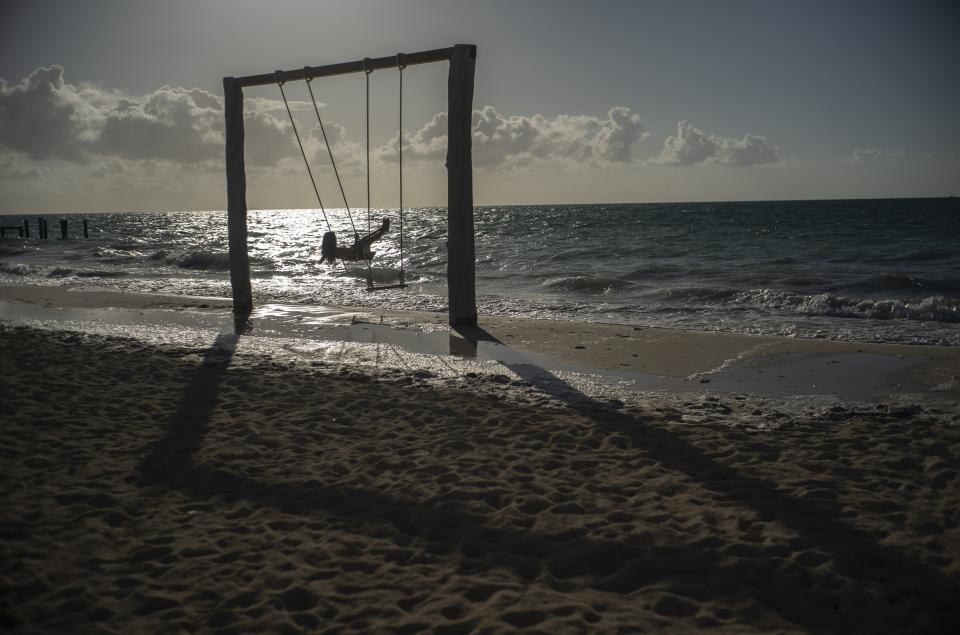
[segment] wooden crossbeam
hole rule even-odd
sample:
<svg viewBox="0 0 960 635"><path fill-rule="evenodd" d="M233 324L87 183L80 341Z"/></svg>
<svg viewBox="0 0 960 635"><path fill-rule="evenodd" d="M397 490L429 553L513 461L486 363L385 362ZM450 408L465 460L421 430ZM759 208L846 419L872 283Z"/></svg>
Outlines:
<svg viewBox="0 0 960 635"><path fill-rule="evenodd" d="M232 78L238 87L260 86L276 84L278 79L282 81L294 81L363 72L367 70L377 70L397 67L398 63L397 55L355 61L314 67L309 66L299 69ZM452 56L454 47L430 50L413 53L399 53L403 64L407 66L443 61L448 61Z"/></svg>

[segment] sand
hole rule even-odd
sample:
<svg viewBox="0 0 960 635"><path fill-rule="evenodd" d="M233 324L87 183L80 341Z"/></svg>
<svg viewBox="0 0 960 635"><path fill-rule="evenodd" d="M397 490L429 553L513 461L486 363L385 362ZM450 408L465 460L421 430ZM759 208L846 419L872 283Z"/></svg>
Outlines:
<svg viewBox="0 0 960 635"><path fill-rule="evenodd" d="M582 399L560 399L510 371L441 376L402 366L354 364L341 356L274 356L245 348L245 337L223 334L205 347L0 325L0 395L3 505L0 514L0 628L25 632L642 632L957 632L960 627L960 415L953 401L888 399L824 404L729 393L640 393L613 401L574 390ZM919 372L928 383L941 380L955 357L937 352ZM587 330L602 350L618 327L553 324L568 331ZM708 355L674 370L698 372L717 361ZM500 340L530 328L492 324ZM791 344L751 341L748 350Z"/></svg>

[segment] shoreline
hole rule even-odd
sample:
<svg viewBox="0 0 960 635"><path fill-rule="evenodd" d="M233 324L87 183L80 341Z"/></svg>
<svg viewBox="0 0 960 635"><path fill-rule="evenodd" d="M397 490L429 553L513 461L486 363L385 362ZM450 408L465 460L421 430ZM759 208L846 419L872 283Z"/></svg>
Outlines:
<svg viewBox="0 0 960 635"><path fill-rule="evenodd" d="M539 369L555 375L585 377L580 383L617 397L653 392L745 394L775 398L802 397L821 401L852 402L891 401L960 402L960 347L947 347L799 339L769 336L711 333L604 323L482 317L480 330L460 334L447 328L445 314L347 307L267 304L258 307L244 326L244 342L256 342L261 353L318 359L342 358L347 346L358 365L387 365L441 375L471 372L524 375L517 370ZM158 343L179 343L187 332L197 345L209 344L220 334L234 332L230 300L221 298L155 295L86 288L75 290L47 286L0 285L0 322L146 339ZM407 358L388 362L387 347Z"/></svg>

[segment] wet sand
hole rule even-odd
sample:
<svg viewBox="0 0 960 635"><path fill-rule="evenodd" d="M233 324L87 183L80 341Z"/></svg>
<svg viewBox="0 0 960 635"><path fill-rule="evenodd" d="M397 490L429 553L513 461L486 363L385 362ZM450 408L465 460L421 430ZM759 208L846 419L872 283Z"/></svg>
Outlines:
<svg viewBox="0 0 960 635"><path fill-rule="evenodd" d="M444 314L271 304L259 306L245 328L247 339L284 339L288 343L273 348L297 349L298 355L338 362L342 354L321 355L335 344L349 344L352 364L379 367L388 356L394 366L444 375L476 371L528 375L530 370L545 369L550 374L593 375L613 393L688 392L746 393L779 397L812 397L862 401L883 399L960 401L960 348L810 340L717 333L702 333L659 328L483 316L480 329L461 333L449 330ZM129 335L162 343L186 341L185 331L194 332L198 345L208 345L218 333L233 331L229 300L125 293L91 288L68 290L57 287L0 285L0 319L12 323L72 329L110 335ZM496 370L461 367L463 358L495 362ZM165 337L154 327L163 327L174 334Z"/></svg>
<svg viewBox="0 0 960 635"><path fill-rule="evenodd" d="M960 414L946 389L930 400L911 400L902 395L862 402L815 402L709 391L695 376L723 364L738 347L692 362L662 358L701 392L629 393L614 401L576 384L555 395L527 367L502 365L499 372L430 373L408 363L359 363L322 347L285 355L264 354L243 336L224 332L200 347L188 335L179 343L0 325L0 390L3 396L2 549L0 627L28 632L510 632L635 632L640 630L746 632L956 632L960 625L960 487ZM951 355L923 346L924 363L905 373L928 387L950 372ZM520 324L484 324L485 330L529 357L545 353ZM624 327L552 324L581 335L584 346L614 340ZM357 328L357 314L324 313L330 328ZM602 368L603 361L580 359L576 363ZM625 343L616 355L633 355Z"/></svg>

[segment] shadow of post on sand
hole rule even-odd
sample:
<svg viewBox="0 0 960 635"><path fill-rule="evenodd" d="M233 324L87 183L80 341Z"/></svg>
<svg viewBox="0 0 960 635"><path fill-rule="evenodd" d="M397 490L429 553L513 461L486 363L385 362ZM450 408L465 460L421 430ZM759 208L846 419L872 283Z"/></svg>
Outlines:
<svg viewBox="0 0 960 635"><path fill-rule="evenodd" d="M878 581L895 581L899 588L926 588L925 593L950 590L944 597L960 593L958 581L911 557L898 548L882 545L869 533L839 519L840 506L824 502L803 500L780 491L772 484L762 479L743 474L719 462L701 449L660 426L649 425L653 417L620 412L609 402L591 398L553 373L530 361L523 361L523 354L514 350L516 362L499 362L533 386L561 401L590 420L600 429L621 434L630 439L633 447L648 449L651 457L666 468L685 475L695 480L706 489L737 505L751 508L762 522L779 521L824 550L833 558L836 570L859 582L863 596L872 596L879 601L884 591ZM476 358L479 346L484 342L510 347L480 326L471 328L457 328L458 338L451 332L451 353Z"/></svg>
<svg viewBox="0 0 960 635"><path fill-rule="evenodd" d="M189 479L189 473L193 463L193 454L200 448L214 410L217 406L221 384L238 346L241 336L252 332L252 324L249 313L234 313L232 328L220 332L210 347L204 353L202 361L187 386L160 439L152 445L147 455L140 463L139 470L143 485L162 484L172 485L175 480L182 478Z"/></svg>

